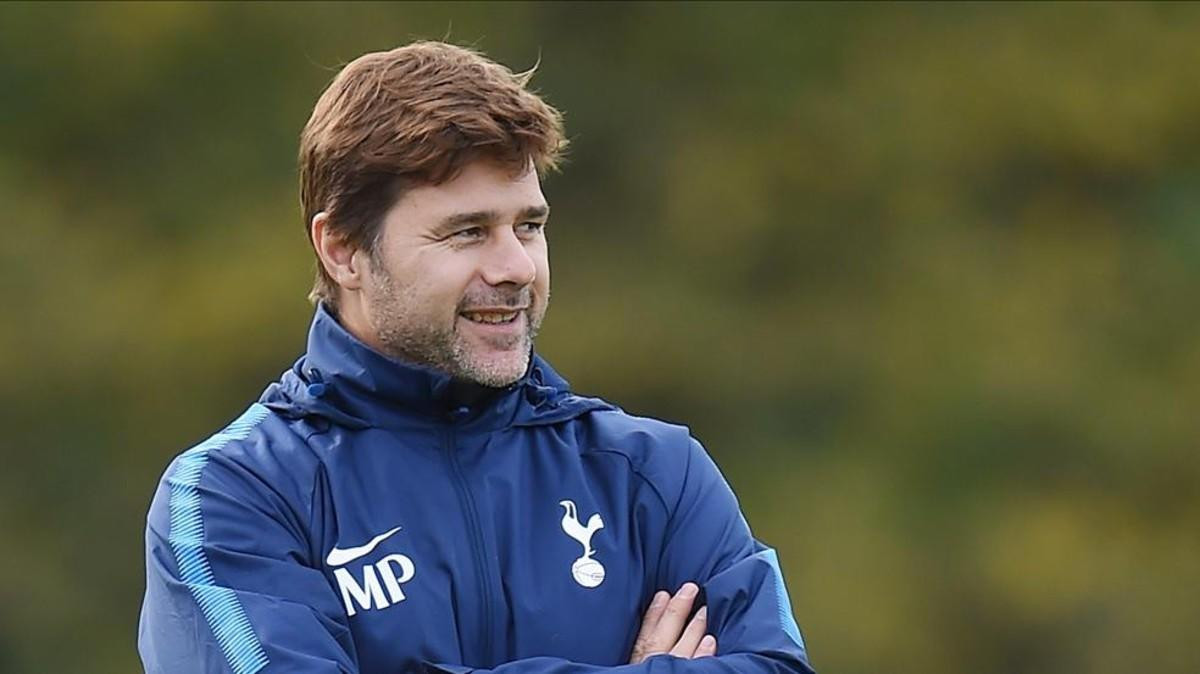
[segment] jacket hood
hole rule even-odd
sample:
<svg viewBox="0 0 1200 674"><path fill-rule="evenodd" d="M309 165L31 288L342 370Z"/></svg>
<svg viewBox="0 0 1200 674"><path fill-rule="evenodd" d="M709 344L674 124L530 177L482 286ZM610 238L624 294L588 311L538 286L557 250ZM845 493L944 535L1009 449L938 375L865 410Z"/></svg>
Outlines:
<svg viewBox="0 0 1200 674"><path fill-rule="evenodd" d="M455 421L490 429L512 426L544 425L567 420L595 409L616 409L602 400L571 394L568 383L535 353L523 378L502 389L458 381L439 371L395 359L377 352L350 334L322 304L318 306L309 331L306 353L261 395L260 403L288 418L314 417L351 428L407 426Z"/></svg>

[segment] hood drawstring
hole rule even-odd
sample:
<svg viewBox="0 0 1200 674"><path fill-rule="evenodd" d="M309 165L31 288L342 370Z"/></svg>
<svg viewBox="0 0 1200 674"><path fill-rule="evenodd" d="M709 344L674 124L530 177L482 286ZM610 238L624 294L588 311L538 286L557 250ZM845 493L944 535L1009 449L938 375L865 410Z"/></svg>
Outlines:
<svg viewBox="0 0 1200 674"><path fill-rule="evenodd" d="M308 377L310 381L307 387L308 394L316 398L322 397L327 392L327 387L319 370L313 368L308 371Z"/></svg>

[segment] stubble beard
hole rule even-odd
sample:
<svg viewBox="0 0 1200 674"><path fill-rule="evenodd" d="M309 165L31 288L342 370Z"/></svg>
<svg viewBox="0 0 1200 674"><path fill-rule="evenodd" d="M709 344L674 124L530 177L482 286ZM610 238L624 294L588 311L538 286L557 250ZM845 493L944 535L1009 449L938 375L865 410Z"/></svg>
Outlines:
<svg viewBox="0 0 1200 674"><path fill-rule="evenodd" d="M528 305L529 309L524 310L526 330L500 343L492 342L491 346L504 352L502 356L489 357L476 353L467 339L456 330L460 307L456 307L454 316L446 327L433 320L423 320L419 309L424 305L410 288L398 288L385 268L379 267L372 271L375 289L366 298L373 327L386 355L396 359L438 370L456 379L473 382L493 388L502 388L519 380L526 373L532 353L534 340L548 306L549 297L544 298L538 305L534 304L528 288L506 293L498 291L489 297L469 297L463 299L462 306Z"/></svg>

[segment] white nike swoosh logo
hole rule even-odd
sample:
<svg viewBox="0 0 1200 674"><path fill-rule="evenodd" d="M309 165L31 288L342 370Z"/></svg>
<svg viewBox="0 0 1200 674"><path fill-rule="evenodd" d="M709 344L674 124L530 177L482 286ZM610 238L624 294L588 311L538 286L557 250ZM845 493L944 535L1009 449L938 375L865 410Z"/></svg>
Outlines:
<svg viewBox="0 0 1200 674"><path fill-rule="evenodd" d="M341 549L335 546L329 553L326 559L327 566L341 566L370 553L377 545L401 529L402 527L398 526L390 530L377 536L365 545L343 549Z"/></svg>

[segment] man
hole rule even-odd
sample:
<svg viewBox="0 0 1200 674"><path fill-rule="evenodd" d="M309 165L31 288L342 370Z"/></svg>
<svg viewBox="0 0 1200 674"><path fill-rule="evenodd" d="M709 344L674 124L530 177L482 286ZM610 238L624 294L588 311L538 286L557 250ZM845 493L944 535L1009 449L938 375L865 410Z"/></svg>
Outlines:
<svg viewBox="0 0 1200 674"><path fill-rule="evenodd" d="M304 218L319 265L313 296L318 304L305 355L230 426L176 458L164 475L147 518L147 584L138 645L148 672L478 672L575 674L615 668L627 672L811 672L773 551L753 540L732 493L702 447L683 428L629 415L602 400L577 396L532 348L548 304L547 204L538 181L565 147L560 114L525 88L527 79L464 48L425 42L361 57L344 68L320 99L302 135L300 161Z"/></svg>

